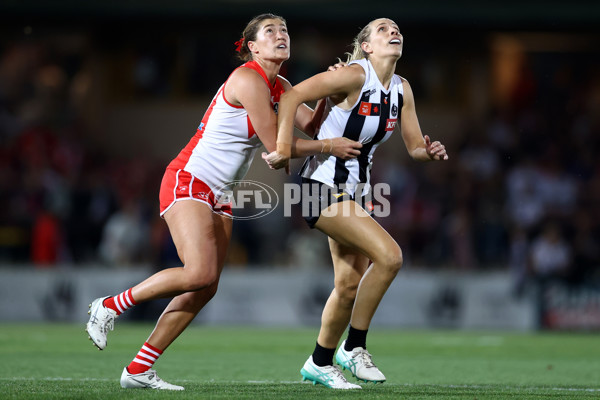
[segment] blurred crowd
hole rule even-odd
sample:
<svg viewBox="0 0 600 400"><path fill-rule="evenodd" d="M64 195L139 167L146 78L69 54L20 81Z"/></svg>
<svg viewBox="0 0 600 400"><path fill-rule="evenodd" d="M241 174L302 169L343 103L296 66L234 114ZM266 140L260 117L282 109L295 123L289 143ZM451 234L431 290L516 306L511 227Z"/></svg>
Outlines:
<svg viewBox="0 0 600 400"><path fill-rule="evenodd" d="M0 260L4 263L32 263L41 267L49 267L61 263L85 264L99 262L128 265L151 260L160 249L153 240L156 191L161 179L163 166L150 156L125 157L114 154L102 141L104 127L98 124L98 91L93 89L93 58L84 37L54 35L32 39L3 42L0 51L0 203Z"/></svg>
<svg viewBox="0 0 600 400"><path fill-rule="evenodd" d="M459 113L458 124L449 131L443 126L427 134L446 143L451 159L444 164L418 164L396 155L405 149L384 150L376 154L373 181L390 183L391 216L379 220L400 243L408 264L425 268L450 268L468 270L499 268L510 269L518 290L532 277L554 276L573 282L600 282L600 164L596 155L600 150L600 59L598 52L523 52L516 79L502 87L502 96L493 99L494 76L488 76L485 87L466 87L455 93L482 92L487 104L473 112L448 94L440 100L429 86L447 86L450 93L459 74L432 69L431 60L414 57L404 73L414 88L421 123L437 109ZM153 265L162 267L179 262L164 223L157 215L159 184L168 159L146 152L124 156L103 141L103 112L114 98L94 80L107 70L98 69L99 58L104 64L111 59L111 47L82 35L43 37L26 30L20 37L3 39L0 46L0 264L32 264L42 268L62 264ZM116 70L132 79L118 100L134 102L144 98L185 99L210 96L223 79L213 77L218 69L224 79L233 67L232 48L222 48L221 63L200 63L189 45L190 57L181 57L162 41L132 47L128 64L119 64ZM328 265L324 239L295 219L268 221L284 227L275 231L284 236L261 239L261 220L244 221L236 231L229 258L231 264L250 265L291 264L298 261ZM332 62L316 57L311 50L287 67L294 83ZM188 74L186 89L171 87L173 73ZM260 242L276 239L281 254L260 250ZM492 56L482 58L484 69L493 69ZM305 32L305 42L298 38L299 48L315 38ZM148 140L164 141L159 132L148 135ZM422 115L421 109L435 110ZM323 258L315 256L321 248Z"/></svg>

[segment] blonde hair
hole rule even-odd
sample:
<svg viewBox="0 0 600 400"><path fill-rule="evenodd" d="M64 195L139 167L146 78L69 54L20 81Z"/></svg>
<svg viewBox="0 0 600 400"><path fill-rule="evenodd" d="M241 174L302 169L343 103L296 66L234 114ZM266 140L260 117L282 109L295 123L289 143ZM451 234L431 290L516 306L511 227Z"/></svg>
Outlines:
<svg viewBox="0 0 600 400"><path fill-rule="evenodd" d="M368 42L371 34L371 28L370 23L361 29L361 30L352 42L353 50L350 54L350 52L345 53L347 56L347 63L348 63L354 60L363 59L368 59L368 54L363 50L361 46L363 42Z"/></svg>
<svg viewBox="0 0 600 400"><path fill-rule="evenodd" d="M286 20L282 17L269 13L265 13L255 17L248 23L246 27L243 31L242 36L240 40L240 48L238 52L238 58L245 62L252 60L252 54L248 47L248 41L255 41L261 24L264 20L271 19L278 19L282 21L287 26Z"/></svg>

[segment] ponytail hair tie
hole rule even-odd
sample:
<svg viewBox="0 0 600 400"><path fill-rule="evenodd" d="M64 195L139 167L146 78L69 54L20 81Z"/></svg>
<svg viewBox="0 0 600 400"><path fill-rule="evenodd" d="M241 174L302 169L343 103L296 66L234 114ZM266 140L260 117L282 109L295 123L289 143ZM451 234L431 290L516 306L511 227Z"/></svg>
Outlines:
<svg viewBox="0 0 600 400"><path fill-rule="evenodd" d="M236 46L236 51L239 52L240 52L244 43L245 38L243 37L234 43Z"/></svg>

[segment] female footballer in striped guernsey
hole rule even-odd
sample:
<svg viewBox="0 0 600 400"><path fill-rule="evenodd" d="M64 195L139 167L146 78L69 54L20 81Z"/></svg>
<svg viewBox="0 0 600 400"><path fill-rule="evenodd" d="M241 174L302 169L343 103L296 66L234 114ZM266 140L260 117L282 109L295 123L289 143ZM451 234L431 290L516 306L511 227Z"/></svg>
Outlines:
<svg viewBox="0 0 600 400"><path fill-rule="evenodd" d="M395 74L396 64L402 54L403 38L396 23L386 17L372 21L362 29L354 41L354 49L349 58L347 67L315 75L295 86L281 97L278 118L277 150L264 158L273 169L288 166L293 136L293 122L299 106L304 102L327 98L327 103L317 135L327 149L327 140L344 137L364 143L360 156L353 160L343 160L334 156L317 154L307 159L300 173L304 183L302 192L306 199L313 198L316 190L323 200L313 213L304 216L311 228L316 228L328 235L335 273L335 286L323 310L321 326L314 351L301 370L302 378L334 388L348 388L343 384L339 384L337 366L333 365L334 354L337 363L361 381L383 382L386 378L373 362L366 345L366 339L371 320L382 298L400 269L403 261L401 249L394 239L369 215L370 172L374 150L399 129L410 156L417 161L448 160L444 145L422 134L417 118L412 90L406 80ZM348 335L335 354L338 343L349 325Z"/></svg>
<svg viewBox="0 0 600 400"><path fill-rule="evenodd" d="M234 70L213 99L197 131L188 144L167 167L160 189L160 208L184 266L162 270L120 294L96 299L90 306L90 318L85 328L93 342L100 350L106 348L108 331L113 329L115 317L138 303L160 298L173 297L160 317L155 328L131 363L123 369L120 382L123 388L144 388L181 390L185 388L162 381L151 368L160 356L191 322L197 314L215 295L232 231L232 208L219 203L219 188L244 177L261 142L269 152L276 148L276 110L280 95L292 85L278 74L282 64L290 57L290 42L285 19L271 14L263 14L256 17L248 24L238 45L239 57L247 63ZM341 138L327 150L341 158L357 157L361 144ZM295 121L297 127L312 136L316 112L303 105ZM294 155L300 157L322 152L323 145L317 141L300 139L294 143Z"/></svg>

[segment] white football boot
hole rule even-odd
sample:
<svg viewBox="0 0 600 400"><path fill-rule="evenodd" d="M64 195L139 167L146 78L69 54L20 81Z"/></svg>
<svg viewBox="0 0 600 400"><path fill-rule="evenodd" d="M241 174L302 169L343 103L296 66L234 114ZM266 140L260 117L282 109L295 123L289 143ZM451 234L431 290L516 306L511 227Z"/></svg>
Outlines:
<svg viewBox="0 0 600 400"><path fill-rule="evenodd" d="M303 381L307 380L312 381L314 386L318 383L333 389L362 389L361 386L348 382L342 373L338 366L332 365L322 367L318 366L314 363L311 355L305 363L300 372L303 377Z"/></svg>
<svg viewBox="0 0 600 400"><path fill-rule="evenodd" d="M145 372L138 374L130 374L127 369L127 367L125 367L120 379L120 384L122 388L145 388L180 391L185 389L184 387L168 383L159 378L155 370L151 369Z"/></svg>
<svg viewBox="0 0 600 400"><path fill-rule="evenodd" d="M104 306L103 302L107 297L103 298L97 298L90 304L88 314L90 314L90 318L86 325L86 330L90 339L99 350L103 350L107 344L107 337L108 331L114 329L114 321L117 316L116 312L113 310Z"/></svg>
<svg viewBox="0 0 600 400"><path fill-rule="evenodd" d="M367 350L360 347L355 348L351 351L346 351L344 347L346 342L345 340L341 345L336 354L336 361L342 368L342 370L348 369L356 378L365 382L383 383L386 379L382 372L376 367L372 361L372 356Z"/></svg>

